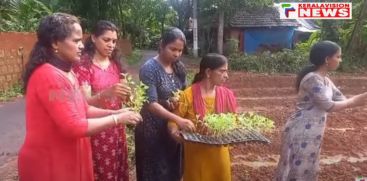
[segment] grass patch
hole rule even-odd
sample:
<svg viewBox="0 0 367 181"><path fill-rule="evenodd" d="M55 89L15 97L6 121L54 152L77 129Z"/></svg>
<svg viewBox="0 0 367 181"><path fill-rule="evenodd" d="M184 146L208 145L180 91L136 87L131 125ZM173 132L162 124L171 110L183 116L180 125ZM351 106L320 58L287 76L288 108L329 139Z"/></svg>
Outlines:
<svg viewBox="0 0 367 181"><path fill-rule="evenodd" d="M1 91L0 92L0 102L4 102L12 100L14 98L22 96L23 89L21 84L17 83L15 84L8 89Z"/></svg>

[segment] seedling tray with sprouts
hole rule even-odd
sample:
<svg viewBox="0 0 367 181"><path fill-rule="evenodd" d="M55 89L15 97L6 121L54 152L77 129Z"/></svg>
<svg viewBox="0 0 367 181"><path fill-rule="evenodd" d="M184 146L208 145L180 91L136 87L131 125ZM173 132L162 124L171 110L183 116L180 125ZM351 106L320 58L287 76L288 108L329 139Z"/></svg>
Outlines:
<svg viewBox="0 0 367 181"><path fill-rule="evenodd" d="M259 142L267 144L272 142L268 139L259 132L253 129L249 129L243 128L241 129L236 129L226 134L218 135L203 135L198 133L192 132L181 132L182 138L186 141L200 143L214 145L220 145L235 144L247 142Z"/></svg>

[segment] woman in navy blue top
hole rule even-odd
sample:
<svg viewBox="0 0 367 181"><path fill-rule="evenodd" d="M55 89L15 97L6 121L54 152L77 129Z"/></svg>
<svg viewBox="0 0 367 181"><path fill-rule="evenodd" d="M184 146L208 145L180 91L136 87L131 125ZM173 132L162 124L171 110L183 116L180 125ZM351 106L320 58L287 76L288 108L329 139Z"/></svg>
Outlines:
<svg viewBox="0 0 367 181"><path fill-rule="evenodd" d="M178 124L181 129L189 131L195 129L194 125L190 120L179 117L171 112L177 104L173 99L170 99L175 91L184 89L186 85L186 72L184 66L178 59L181 55L186 42L185 37L181 30L174 28L170 28L163 34L159 49L159 54L155 57L150 59L141 67L139 76L141 81L149 87L147 91L148 101L144 106L141 112L144 121L136 127L135 134L137 181L178 181L182 178L181 162L182 158L181 154L182 146L178 143L169 135L167 126L168 120L173 120Z"/></svg>

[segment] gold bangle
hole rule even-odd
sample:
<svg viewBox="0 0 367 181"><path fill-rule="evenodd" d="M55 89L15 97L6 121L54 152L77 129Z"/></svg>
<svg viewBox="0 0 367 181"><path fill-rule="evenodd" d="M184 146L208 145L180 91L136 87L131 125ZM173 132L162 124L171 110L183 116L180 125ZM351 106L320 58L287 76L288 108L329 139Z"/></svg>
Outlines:
<svg viewBox="0 0 367 181"><path fill-rule="evenodd" d="M113 120L116 126L118 125L118 121L116 117L116 115L112 115Z"/></svg>

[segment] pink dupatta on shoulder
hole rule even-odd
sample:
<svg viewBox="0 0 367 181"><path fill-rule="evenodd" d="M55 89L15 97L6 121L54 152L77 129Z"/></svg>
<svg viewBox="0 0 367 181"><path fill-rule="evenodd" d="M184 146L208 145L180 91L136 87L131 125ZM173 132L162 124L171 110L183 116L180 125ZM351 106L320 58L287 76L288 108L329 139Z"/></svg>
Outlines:
<svg viewBox="0 0 367 181"><path fill-rule="evenodd" d="M221 86L216 86L215 91L216 91L215 100L215 112L218 113L226 113L230 112L235 113L237 109L237 104L236 99L232 91L225 87ZM194 109L196 113L200 116L199 119L203 119L205 115L206 111L204 100L202 96L200 87L200 83L196 83L192 85L193 103Z"/></svg>

